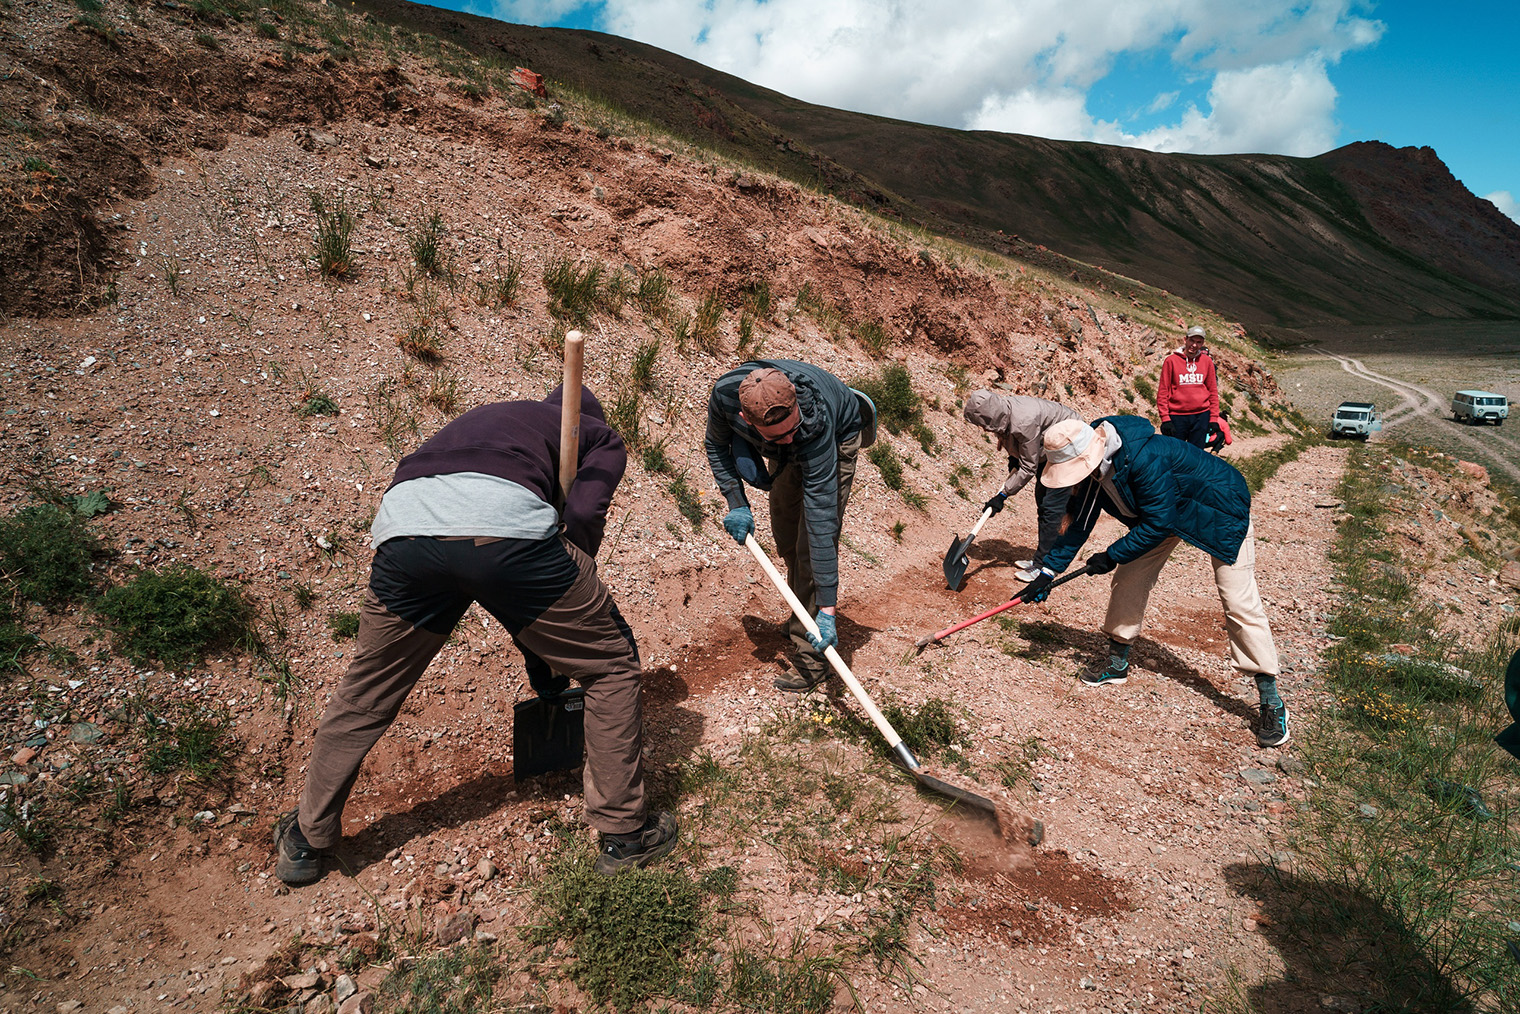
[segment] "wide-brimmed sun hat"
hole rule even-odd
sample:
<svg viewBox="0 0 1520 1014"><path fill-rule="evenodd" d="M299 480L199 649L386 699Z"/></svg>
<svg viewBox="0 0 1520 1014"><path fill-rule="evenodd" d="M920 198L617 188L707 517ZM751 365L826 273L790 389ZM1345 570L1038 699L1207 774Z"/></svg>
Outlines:
<svg viewBox="0 0 1520 1014"><path fill-rule="evenodd" d="M1075 485L1090 474L1102 460L1106 443L1091 426L1077 419L1068 419L1057 423L1045 430L1042 440L1046 464L1041 474L1041 482L1048 488L1065 488Z"/></svg>

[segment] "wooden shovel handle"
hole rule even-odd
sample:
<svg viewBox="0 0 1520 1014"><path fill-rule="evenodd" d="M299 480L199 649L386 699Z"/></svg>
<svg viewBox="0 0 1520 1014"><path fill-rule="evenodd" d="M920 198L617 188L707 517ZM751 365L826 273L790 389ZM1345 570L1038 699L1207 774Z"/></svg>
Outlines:
<svg viewBox="0 0 1520 1014"><path fill-rule="evenodd" d="M562 495L567 499L578 468L578 446L583 368L583 337L580 331L574 330L567 333L565 338L559 473Z"/></svg>

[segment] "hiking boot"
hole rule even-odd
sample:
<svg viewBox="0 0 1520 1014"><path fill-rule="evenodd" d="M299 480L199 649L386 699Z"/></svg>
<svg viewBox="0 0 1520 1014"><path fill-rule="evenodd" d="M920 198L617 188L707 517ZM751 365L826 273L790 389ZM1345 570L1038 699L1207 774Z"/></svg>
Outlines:
<svg viewBox="0 0 1520 1014"><path fill-rule="evenodd" d="M323 850L310 845L300 828L298 820L298 810L292 810L282 815L275 824L274 839L277 855L276 876L287 885L298 885L313 882L322 875Z"/></svg>
<svg viewBox="0 0 1520 1014"><path fill-rule="evenodd" d="M805 693L810 692L825 683L829 674L828 669L815 669L802 663L800 654L789 657L794 671L775 678L774 683L777 689L789 692Z"/></svg>
<svg viewBox="0 0 1520 1014"><path fill-rule="evenodd" d="M1129 664L1125 662L1121 664L1117 659L1111 656L1107 666L1103 671L1095 673L1084 673L1079 680L1086 686L1124 685L1127 681Z"/></svg>
<svg viewBox="0 0 1520 1014"><path fill-rule="evenodd" d="M1263 707L1258 722L1253 730L1261 747L1281 747L1289 742L1290 734L1288 712L1284 704L1272 707Z"/></svg>
<svg viewBox="0 0 1520 1014"><path fill-rule="evenodd" d="M632 868L642 868L671 851L678 842L679 828L675 818L667 811L662 811L650 816L640 831L625 835L601 834L601 850L594 867L597 873L608 876L614 876Z"/></svg>

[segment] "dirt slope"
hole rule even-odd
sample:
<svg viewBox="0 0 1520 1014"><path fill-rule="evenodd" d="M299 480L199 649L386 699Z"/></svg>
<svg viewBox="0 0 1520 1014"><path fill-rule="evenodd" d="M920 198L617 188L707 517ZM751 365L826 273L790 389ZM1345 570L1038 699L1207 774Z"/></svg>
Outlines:
<svg viewBox="0 0 1520 1014"><path fill-rule="evenodd" d="M1182 552L1159 588L1135 680L1115 694L1083 689L1071 676L1099 647L1103 584L1077 582L1011 630L988 624L909 665L900 659L921 634L1004 598L1034 527L1027 502L984 530L966 591L946 592L938 568L949 534L966 529L1003 464L956 410L965 386L991 382L1068 401L1089 416L1135 407L1135 377L1153 374L1175 323L1105 292L1064 288L1017 262L977 263L786 182L585 125L503 94L468 95L403 50L385 67L279 54L279 44L226 26L212 60L179 9L136 9L106 51L60 7L40 3L7 20L12 59L97 70L95 80L164 86L133 120L77 114L140 170L131 187L92 183L120 265L112 300L76 316L16 315L0 323L0 426L8 513L45 483L72 495L105 490L117 507L91 523L112 551L103 579L181 560L243 583L261 609L261 633L297 679L283 703L268 665L235 655L183 672L127 664L87 610L27 614L53 651L33 653L4 697L6 802L51 807L61 833L40 856L3 834L1 1008L213 1010L288 971L289 942L363 941L410 909L441 928L460 917L501 942L507 962L551 844L544 827L580 816L576 777L512 782L509 706L527 693L519 660L499 628L470 613L367 765L348 814L342 870L297 893L274 882L267 827L296 797L312 728L350 650L327 620L356 606L368 565L365 531L398 454L461 410L494 399L541 396L560 375L543 271L557 259L666 272L677 307L665 318L610 300L589 316L587 380L609 404L628 397L638 348L660 341L652 382L631 422L696 491L696 523L680 513L669 473L636 456L613 507L600 564L645 654L650 762L660 789L703 751L726 763L776 718L844 714L776 694L779 608L714 519L722 510L699 448L709 382L739 359L739 293L768 285L774 307L754 320L749 353L807 358L850 378L874 374L884 356L909 370L937 450L888 434L920 511L864 464L845 528L841 635L856 670L885 701L951 700L966 710L979 771L1037 753L1017 801L1047 823L1049 842L1021 861L897 781L893 802L963 857L963 870L913 931L919 983L860 972L860 1000L874 1010L1189 1009L1233 969L1253 980L1280 971L1269 911L1245 886L1300 784L1251 744L1249 688L1229 674L1205 560ZM1291 675L1284 682L1296 715L1311 716L1329 573L1324 560L1341 452L1317 449L1283 471L1258 498L1261 580ZM732 862L779 938L822 934L861 906L847 894L814 891L758 840L695 841L676 862ZM231 720L239 748L233 777L211 783L149 769L133 703L161 710L212 706ZM353 273L324 282L311 261L314 192L356 214ZM1274 384L1260 366L1226 343L1218 355L1241 416L1260 428L1277 418ZM100 816L98 795L66 821L60 792L83 774L129 787L134 807L114 825ZM410 241L436 210L452 283L419 280ZM869 765L858 742L818 738L817 766L849 777ZM674 333L710 290L724 309L709 349ZM500 306L482 288L522 258L518 299ZM184 82L201 59L219 88L195 86L205 112L184 113ZM422 363L397 346L421 329L438 341L439 358ZM33 110L41 134L75 121L55 107ZM585 1000L556 979L547 1002L575 1010ZM320 394L337 402L337 416L297 414ZM542 996L515 965L512 998ZM856 337L865 321L881 324L886 349Z"/></svg>

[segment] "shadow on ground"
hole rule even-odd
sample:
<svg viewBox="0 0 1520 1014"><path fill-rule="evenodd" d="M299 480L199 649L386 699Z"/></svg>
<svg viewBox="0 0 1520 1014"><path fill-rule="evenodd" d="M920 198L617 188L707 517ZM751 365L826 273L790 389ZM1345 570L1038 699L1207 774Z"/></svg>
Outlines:
<svg viewBox="0 0 1520 1014"><path fill-rule="evenodd" d="M1433 960L1424 941L1392 911L1373 898L1324 881L1296 875L1264 863L1235 863L1224 867L1226 882L1236 891L1257 901L1257 929L1279 953L1285 966L1282 978L1239 987L1251 1010L1263 1014L1296 1014L1303 1011L1331 1009L1364 1012L1419 1012L1467 1014L1478 1010Z"/></svg>

